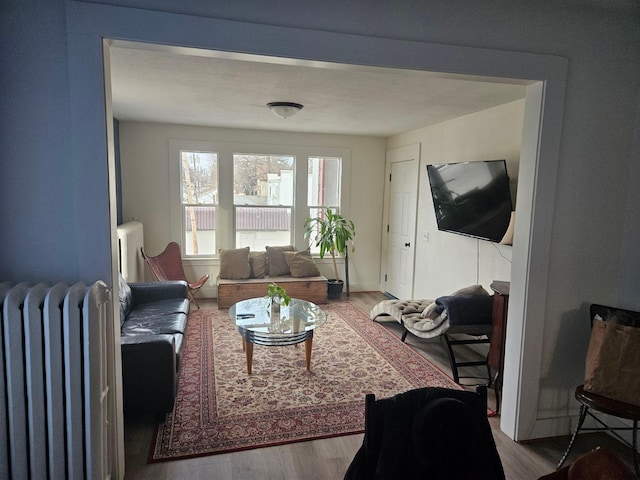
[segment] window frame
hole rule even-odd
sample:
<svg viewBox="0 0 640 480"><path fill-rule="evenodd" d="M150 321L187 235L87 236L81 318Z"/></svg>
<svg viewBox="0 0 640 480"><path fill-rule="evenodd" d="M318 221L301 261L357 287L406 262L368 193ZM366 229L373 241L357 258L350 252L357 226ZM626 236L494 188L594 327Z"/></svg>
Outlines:
<svg viewBox="0 0 640 480"><path fill-rule="evenodd" d="M292 160L291 171L293 172L292 183L292 200L291 204L268 205L252 205L236 203L235 198L235 191L233 197L233 213L234 223L233 227L234 235L234 248L241 248L247 245L237 243L238 231L238 226L236 222L238 218L238 209L243 209L254 208L267 210L270 209L286 209L290 210L290 228L288 240L274 243L278 245L284 245L293 244L293 240L295 228L294 220L297 195L296 187L298 166L300 160L295 155L287 154L259 153L252 152L252 153L236 151L233 155L232 160L234 174L233 179L234 185L236 180L235 176L236 160L236 156L257 157L265 157L272 156L287 157Z"/></svg>
<svg viewBox="0 0 640 480"><path fill-rule="evenodd" d="M235 210L233 194L233 154L273 155L290 156L295 157L294 178L294 203L292 207L292 244L298 249L306 249L308 244L304 237L304 222L309 216L310 208L307 204L308 198L307 166L309 157L341 157L340 213L349 217L350 204L349 199L351 156L351 148L303 145L277 144L264 144L244 142L217 142L194 140L169 140L169 170L170 204L169 208L171 240L176 241L180 244L185 260L194 261L218 258L218 254L184 255L184 238L182 213L180 151L192 151L215 152L218 156L218 202L216 206L216 244L218 249L236 248L235 243L236 230L235 221Z"/></svg>

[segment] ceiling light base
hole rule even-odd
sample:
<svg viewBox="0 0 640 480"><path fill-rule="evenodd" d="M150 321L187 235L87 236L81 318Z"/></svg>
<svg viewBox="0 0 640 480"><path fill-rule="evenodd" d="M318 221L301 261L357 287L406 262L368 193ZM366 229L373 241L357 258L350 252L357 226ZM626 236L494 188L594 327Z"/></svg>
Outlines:
<svg viewBox="0 0 640 480"><path fill-rule="evenodd" d="M286 119L296 114L303 108L302 104L290 102L271 102L266 105L275 115L283 119Z"/></svg>

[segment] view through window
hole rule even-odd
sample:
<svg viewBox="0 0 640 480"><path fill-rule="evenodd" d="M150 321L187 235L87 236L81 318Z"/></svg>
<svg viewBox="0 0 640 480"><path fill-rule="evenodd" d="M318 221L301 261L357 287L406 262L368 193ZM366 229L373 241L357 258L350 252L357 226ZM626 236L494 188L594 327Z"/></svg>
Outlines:
<svg viewBox="0 0 640 480"><path fill-rule="evenodd" d="M325 209L330 209L335 213L339 212L341 183L341 158L333 157L309 157L308 162L308 193L307 204L309 208L309 217L314 218L320 216ZM316 247L315 243L311 242L311 253L319 253L319 247ZM314 234L312 234L310 239L314 239Z"/></svg>
<svg viewBox="0 0 640 480"><path fill-rule="evenodd" d="M181 151L181 196L183 212L184 249L185 255L212 255L217 253L216 246L216 209L218 197L218 170L217 165L218 157L216 153L209 152Z"/></svg>
<svg viewBox="0 0 640 480"><path fill-rule="evenodd" d="M303 223L306 218L319 216L326 208L340 213L343 157L314 155L313 148L305 147L296 154L288 153L285 146L283 154L269 154L254 150L250 153L240 153L243 145L218 145L201 142L180 142L174 151L179 158L179 167L174 170L176 176L179 170L180 187L179 210L173 211L173 231L182 237L182 250L185 257L212 257L217 255L219 248L234 248L249 247L253 251L264 250L267 245L294 245L298 248L305 248ZM315 254L319 250L312 243L311 249Z"/></svg>
<svg viewBox="0 0 640 480"><path fill-rule="evenodd" d="M292 243L292 210L294 203L294 190L295 158L291 156L261 155L253 154L234 154L234 199L235 221L235 242L237 248L249 246L251 250L263 250L268 245L287 245Z"/></svg>

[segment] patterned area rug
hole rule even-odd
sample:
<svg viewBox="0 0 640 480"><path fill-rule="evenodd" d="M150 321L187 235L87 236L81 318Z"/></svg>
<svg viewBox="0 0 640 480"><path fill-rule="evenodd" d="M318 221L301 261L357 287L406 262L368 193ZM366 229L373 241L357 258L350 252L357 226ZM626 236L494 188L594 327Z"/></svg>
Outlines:
<svg viewBox="0 0 640 480"><path fill-rule="evenodd" d="M382 326L370 320L368 314L351 302L339 302L322 306L328 316L327 323L315 331L310 371L305 370L305 345L277 347L254 346L253 375L247 375L241 338L225 310L196 310L190 314L175 410L158 429L149 461L172 460L357 433L364 429L364 398L367 393L374 393L379 399L415 388L429 386L460 388L444 373Z"/></svg>

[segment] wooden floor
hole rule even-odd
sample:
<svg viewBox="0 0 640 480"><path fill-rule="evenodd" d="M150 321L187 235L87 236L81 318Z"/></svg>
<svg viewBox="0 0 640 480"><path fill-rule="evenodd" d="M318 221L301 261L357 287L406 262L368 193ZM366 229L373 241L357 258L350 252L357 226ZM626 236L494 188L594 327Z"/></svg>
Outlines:
<svg viewBox="0 0 640 480"><path fill-rule="evenodd" d="M335 480L342 479L346 470L362 441L362 434L217 455L184 460L147 464L147 460L155 426L152 421L126 419L125 425L126 480L175 480L217 479L222 480L312 480ZM507 480L533 480L545 474L553 472L568 443L568 437L560 437L527 443L516 443L500 431L498 416L490 419L496 443L504 468ZM568 461L598 446L606 446L617 452L631 466L631 451L606 434L580 434ZM422 340L410 335L406 340L445 372L449 373L450 369L445 350L439 339ZM351 293L350 299L361 306L367 312L378 302L385 299L382 293L377 292ZM387 323L383 324L399 336L402 332L399 324ZM216 301L200 300L201 308L216 308ZM490 389L489 394L489 407L495 406L495 397ZM478 355L470 350L466 355L473 356Z"/></svg>

